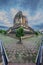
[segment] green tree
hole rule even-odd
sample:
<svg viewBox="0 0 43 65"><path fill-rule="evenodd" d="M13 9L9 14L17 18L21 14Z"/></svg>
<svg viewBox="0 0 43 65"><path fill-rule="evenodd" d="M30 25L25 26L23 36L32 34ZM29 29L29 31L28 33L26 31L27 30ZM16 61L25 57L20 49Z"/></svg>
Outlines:
<svg viewBox="0 0 43 65"><path fill-rule="evenodd" d="M7 34L7 31L3 30L0 30L0 33L5 34Z"/></svg>
<svg viewBox="0 0 43 65"><path fill-rule="evenodd" d="M35 33L38 37L38 32L36 32Z"/></svg>
<svg viewBox="0 0 43 65"><path fill-rule="evenodd" d="M21 37L24 36L24 31L23 27L21 27L17 29L16 32L16 37L20 40L20 44L21 42L22 44Z"/></svg>

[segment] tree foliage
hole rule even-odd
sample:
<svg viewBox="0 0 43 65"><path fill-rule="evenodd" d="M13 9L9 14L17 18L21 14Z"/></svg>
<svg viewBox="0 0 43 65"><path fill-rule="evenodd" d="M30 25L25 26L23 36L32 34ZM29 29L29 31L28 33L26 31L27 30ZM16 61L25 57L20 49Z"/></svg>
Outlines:
<svg viewBox="0 0 43 65"><path fill-rule="evenodd" d="M36 32L35 33L38 37L38 32Z"/></svg>
<svg viewBox="0 0 43 65"><path fill-rule="evenodd" d="M21 27L17 29L16 32L16 37L21 38L23 35L24 37L24 31L23 27Z"/></svg>
<svg viewBox="0 0 43 65"><path fill-rule="evenodd" d="M5 34L6 34L8 33L4 30L0 30L0 33Z"/></svg>

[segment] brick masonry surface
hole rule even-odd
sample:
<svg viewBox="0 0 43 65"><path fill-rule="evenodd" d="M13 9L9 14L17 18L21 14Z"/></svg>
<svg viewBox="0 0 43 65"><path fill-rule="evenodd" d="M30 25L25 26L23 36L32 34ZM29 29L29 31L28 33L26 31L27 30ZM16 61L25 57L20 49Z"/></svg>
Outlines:
<svg viewBox="0 0 43 65"><path fill-rule="evenodd" d="M35 65L37 64L31 63L8 63L8 65Z"/></svg>

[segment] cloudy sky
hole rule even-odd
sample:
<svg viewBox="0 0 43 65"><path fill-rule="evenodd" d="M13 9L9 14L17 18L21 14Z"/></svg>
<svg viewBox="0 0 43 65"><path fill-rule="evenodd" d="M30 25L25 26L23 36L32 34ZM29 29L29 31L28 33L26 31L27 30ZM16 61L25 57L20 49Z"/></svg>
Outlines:
<svg viewBox="0 0 43 65"><path fill-rule="evenodd" d="M7 27L13 26L13 20L15 15L18 11L22 11L25 16L27 16L28 21L28 25L37 30L42 30L43 28L43 0L0 0L0 26L9 26Z"/></svg>

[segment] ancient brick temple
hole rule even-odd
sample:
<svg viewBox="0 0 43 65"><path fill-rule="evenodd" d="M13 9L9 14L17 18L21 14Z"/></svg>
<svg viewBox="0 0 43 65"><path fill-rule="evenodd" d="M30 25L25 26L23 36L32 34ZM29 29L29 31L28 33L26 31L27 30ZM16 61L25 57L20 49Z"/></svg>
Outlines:
<svg viewBox="0 0 43 65"><path fill-rule="evenodd" d="M21 11L20 11L15 15L14 19L13 26L12 28L11 26L7 32L9 34L15 34L16 33L16 29L17 29L22 26L24 29L25 36L26 35L35 33L34 32L34 30L30 27L28 26L28 22L26 16L25 17Z"/></svg>

